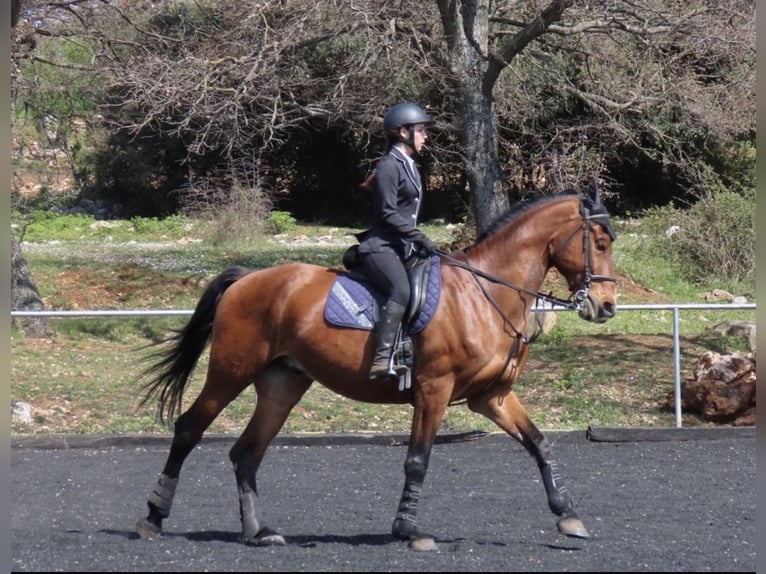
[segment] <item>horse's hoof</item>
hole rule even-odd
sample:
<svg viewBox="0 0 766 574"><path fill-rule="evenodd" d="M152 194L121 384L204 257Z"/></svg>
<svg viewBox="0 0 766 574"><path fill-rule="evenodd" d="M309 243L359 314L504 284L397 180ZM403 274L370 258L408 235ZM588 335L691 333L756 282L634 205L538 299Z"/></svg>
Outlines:
<svg viewBox="0 0 766 574"><path fill-rule="evenodd" d="M418 551L432 551L437 550L437 546L433 537L427 534L419 532L413 520L397 519L393 522L392 530L392 534L396 539L408 541L408 547L413 550Z"/></svg>
<svg viewBox="0 0 766 574"><path fill-rule="evenodd" d="M161 537L161 527L158 526L149 521L147 518L141 518L137 523L136 527L136 531L141 539L153 539Z"/></svg>
<svg viewBox="0 0 766 574"><path fill-rule="evenodd" d="M283 546L287 544L283 536L278 532L267 527L264 527L259 530L253 538L247 539L245 540L245 544L253 546Z"/></svg>
<svg viewBox="0 0 766 574"><path fill-rule="evenodd" d="M434 538L429 536L425 536L421 535L421 536L411 539L408 544L409 548L415 551L434 551L438 549L438 547L435 542Z"/></svg>
<svg viewBox="0 0 766 574"><path fill-rule="evenodd" d="M579 518L570 516L562 519L558 521L557 525L559 532L567 536L575 538L587 539L591 536Z"/></svg>

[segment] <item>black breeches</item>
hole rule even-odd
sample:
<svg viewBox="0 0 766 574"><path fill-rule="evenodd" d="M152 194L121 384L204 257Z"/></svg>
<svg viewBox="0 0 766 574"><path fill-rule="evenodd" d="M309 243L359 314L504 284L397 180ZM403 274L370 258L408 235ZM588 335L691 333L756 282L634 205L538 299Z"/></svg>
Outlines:
<svg viewBox="0 0 766 574"><path fill-rule="evenodd" d="M399 304L405 307L409 304L410 288L409 280L405 266L396 254L384 252L360 253L359 262L367 276L385 299Z"/></svg>

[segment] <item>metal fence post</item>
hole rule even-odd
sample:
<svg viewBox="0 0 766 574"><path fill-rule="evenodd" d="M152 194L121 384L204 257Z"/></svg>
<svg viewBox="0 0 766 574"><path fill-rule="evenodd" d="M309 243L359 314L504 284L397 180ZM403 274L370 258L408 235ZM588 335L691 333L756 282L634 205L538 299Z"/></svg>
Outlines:
<svg viewBox="0 0 766 574"><path fill-rule="evenodd" d="M679 333L680 329L679 318L680 312L678 307L673 307L673 341L675 381L674 393L675 399L675 419L677 428L682 427L681 404L681 373L680 344Z"/></svg>

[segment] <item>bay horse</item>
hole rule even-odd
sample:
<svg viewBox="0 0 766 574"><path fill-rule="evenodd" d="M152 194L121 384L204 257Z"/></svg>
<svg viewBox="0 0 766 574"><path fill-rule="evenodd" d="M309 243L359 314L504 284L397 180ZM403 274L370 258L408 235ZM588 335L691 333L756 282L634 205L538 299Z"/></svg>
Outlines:
<svg viewBox="0 0 766 574"><path fill-rule="evenodd" d="M335 327L324 320L323 309L331 286L342 270L301 263L291 263L255 271L235 266L224 271L209 283L187 324L163 341L169 346L151 355L159 360L145 371L143 404L156 397L158 418L169 423L180 409L183 391L203 351L210 345L208 370L203 388L189 408L175 420L173 437L166 463L148 498L148 516L139 520L136 529L142 539L161 535L163 520L169 516L182 464L219 413L246 388L253 384L258 395L252 418L229 452L238 490L243 542L250 545L286 544L283 535L262 523L255 477L270 443L280 431L289 414L315 380L344 397L370 403L411 404L413 408L410 436L404 466L404 485L391 533L417 550L435 549L434 538L418 529L417 514L432 447L447 407L459 401L485 416L525 447L539 467L550 510L558 517L557 526L562 535L589 538L556 467L546 438L530 419L512 388L524 369L528 351L524 328L535 301L551 297L538 292L548 271L553 267L566 279L570 298L555 300L577 310L581 319L602 324L616 313L616 281L614 277L612 247L615 236L595 183L584 188L518 203L488 228L470 248L450 253L440 252L441 299L430 323L411 339L415 354L411 388L403 393L396 380L368 381L375 337L368 331Z"/></svg>

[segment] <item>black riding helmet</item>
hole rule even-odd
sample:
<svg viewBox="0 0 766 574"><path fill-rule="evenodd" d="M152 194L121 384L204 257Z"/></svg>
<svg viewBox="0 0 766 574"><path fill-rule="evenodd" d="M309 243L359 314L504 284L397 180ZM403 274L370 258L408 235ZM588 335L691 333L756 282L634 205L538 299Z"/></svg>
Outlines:
<svg viewBox="0 0 766 574"><path fill-rule="evenodd" d="M433 123L433 119L420 107L413 103L405 102L393 106L388 110L383 119L383 130L386 138L391 146L399 142L407 144L416 152L414 144L414 125L419 124L428 124ZM404 127L408 129L408 139L402 138L399 132L400 127Z"/></svg>

